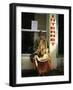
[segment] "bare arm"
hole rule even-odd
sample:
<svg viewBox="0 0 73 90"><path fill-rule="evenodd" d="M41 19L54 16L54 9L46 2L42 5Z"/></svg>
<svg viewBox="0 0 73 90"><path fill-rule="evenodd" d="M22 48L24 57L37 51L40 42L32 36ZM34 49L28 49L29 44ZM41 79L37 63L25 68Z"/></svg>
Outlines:
<svg viewBox="0 0 73 90"><path fill-rule="evenodd" d="M48 56L45 54L44 56L39 58L37 55L36 58L39 62L43 62L48 61Z"/></svg>

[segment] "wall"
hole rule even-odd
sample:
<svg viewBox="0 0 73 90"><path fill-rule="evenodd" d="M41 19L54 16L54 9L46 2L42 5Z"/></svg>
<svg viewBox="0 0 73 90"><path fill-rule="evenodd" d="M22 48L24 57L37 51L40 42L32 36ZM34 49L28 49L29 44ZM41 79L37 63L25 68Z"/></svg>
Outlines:
<svg viewBox="0 0 73 90"><path fill-rule="evenodd" d="M38 22L38 30L46 30L46 14L35 14L35 20L39 21Z"/></svg>
<svg viewBox="0 0 73 90"><path fill-rule="evenodd" d="M54 85L39 86L31 87L33 86L29 87L21 87L13 88L8 86L9 78L9 3L15 2L18 3L32 3L45 4L49 4L50 6L50 4L54 5L52 4L57 5L73 5L73 0L69 1L71 0L1 0L0 3L0 90L21 90L19 89L26 90L30 90L28 89L33 90L49 90L47 89L52 90L66 90L64 89L68 90L72 90L73 88L73 83L71 84ZM73 76L73 71L72 74ZM73 77L72 80L73 82ZM73 62L71 63L73 64ZM72 66L73 69L73 65ZM73 15L73 12L72 13ZM72 33L73 35L73 32ZM73 39L73 36L72 37ZM72 49L73 51L73 48Z"/></svg>
<svg viewBox="0 0 73 90"><path fill-rule="evenodd" d="M24 69L28 70L33 69L33 66L30 59L30 55L25 55L23 54L21 58L21 68Z"/></svg>

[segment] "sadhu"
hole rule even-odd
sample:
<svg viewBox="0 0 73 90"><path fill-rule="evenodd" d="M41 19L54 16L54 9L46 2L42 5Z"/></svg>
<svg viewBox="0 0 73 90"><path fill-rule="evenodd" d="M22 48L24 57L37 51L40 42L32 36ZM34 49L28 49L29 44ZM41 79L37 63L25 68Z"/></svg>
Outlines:
<svg viewBox="0 0 73 90"><path fill-rule="evenodd" d="M48 51L47 44L47 43L44 36L42 32L41 31L40 38L38 41L37 48L35 52L30 56L32 64L33 64L34 69L36 69L38 73L38 75L44 75L48 74L48 73L51 69L51 57Z"/></svg>

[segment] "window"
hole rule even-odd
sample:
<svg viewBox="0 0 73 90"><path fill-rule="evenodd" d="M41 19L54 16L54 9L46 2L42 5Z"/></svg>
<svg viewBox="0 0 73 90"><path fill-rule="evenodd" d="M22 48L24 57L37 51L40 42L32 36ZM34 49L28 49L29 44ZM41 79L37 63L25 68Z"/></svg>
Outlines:
<svg viewBox="0 0 73 90"><path fill-rule="evenodd" d="M22 30L21 29L22 34L21 32L22 36L21 34L22 38L22 54L29 54L34 52L34 44L35 42L38 38L38 36L41 29L46 35L45 31L46 33L46 14L42 14L28 13L23 13L22 11L22 20L21 18L22 22L21 28ZM32 23L34 21L38 22L37 23L37 25L38 26L34 25L36 27L31 27L33 26ZM32 29L35 28L36 29L36 30ZM37 29L36 28L37 27Z"/></svg>

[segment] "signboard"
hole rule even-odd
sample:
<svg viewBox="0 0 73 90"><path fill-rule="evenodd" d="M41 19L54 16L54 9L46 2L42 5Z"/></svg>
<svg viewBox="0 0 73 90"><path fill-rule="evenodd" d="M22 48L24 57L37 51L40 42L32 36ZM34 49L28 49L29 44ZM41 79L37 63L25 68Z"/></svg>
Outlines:
<svg viewBox="0 0 73 90"><path fill-rule="evenodd" d="M58 49L57 51L58 47L58 15L52 14L50 14L49 17L49 50L53 60L53 65L55 69L57 66L57 61L56 63L57 59L56 57L57 53Z"/></svg>

